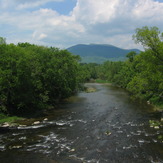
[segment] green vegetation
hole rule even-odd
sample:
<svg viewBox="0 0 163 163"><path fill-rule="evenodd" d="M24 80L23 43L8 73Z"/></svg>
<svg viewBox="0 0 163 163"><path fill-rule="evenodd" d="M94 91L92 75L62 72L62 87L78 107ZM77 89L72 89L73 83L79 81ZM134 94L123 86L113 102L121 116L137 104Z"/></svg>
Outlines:
<svg viewBox="0 0 163 163"><path fill-rule="evenodd" d="M159 105L163 104L163 43L161 40L161 35L163 35L158 29L157 27L152 27L150 28L146 27L142 27L144 28L139 29L141 28L136 29L136 33L133 37L136 42L136 43L140 43L144 46L145 50L146 51L142 52L138 55L128 55L129 59L128 61L124 63L124 65L121 70L116 76L116 78L117 84L122 85L120 86L127 88L133 95L146 100L149 101L154 104ZM128 81L123 83L120 81L124 79L122 78L128 79Z"/></svg>
<svg viewBox="0 0 163 163"><path fill-rule="evenodd" d="M87 64L92 63L103 64L104 62L108 60L108 58L101 57L97 57L95 56L91 57L87 56L89 57L81 57L81 63L89 63ZM110 60L110 59L109 58L109 60Z"/></svg>
<svg viewBox="0 0 163 163"><path fill-rule="evenodd" d="M108 81L99 79L96 79L95 82L98 83L110 83Z"/></svg>
<svg viewBox="0 0 163 163"><path fill-rule="evenodd" d="M128 53L125 57L129 58L125 61L116 61L118 62L107 61L100 65L91 64L83 65L87 69L85 70L90 70L88 74L88 78L99 79L113 83L128 90L133 96L139 98L144 99L150 103L157 105L162 108L163 104L163 43L162 39L163 37L163 33L161 33L157 27L152 27L150 28L146 26L145 27L136 29L136 33L133 37L136 43L141 43L144 47L145 50L139 54L133 51Z"/></svg>
<svg viewBox="0 0 163 163"><path fill-rule="evenodd" d="M129 58L125 61L107 61L100 65L95 63L86 64L82 63L79 64L80 58L72 54L66 50L61 50L57 48L40 46L27 43L18 43L18 45L10 44L6 44L6 40L0 36L0 112L7 115L22 115L55 106L56 103L62 99L69 97L79 89L83 88L82 83L89 81L95 81L99 83L105 83L108 81L126 89L133 95L146 100L153 104L160 106L163 106L163 44L162 39L163 35L157 27L150 27L152 28L146 27L136 29L136 33L133 37L136 43L140 43L144 46L145 50L139 54L130 51L125 57ZM0 119L4 119L1 114Z"/></svg>
<svg viewBox="0 0 163 163"><path fill-rule="evenodd" d="M161 117L161 120L157 121L159 120L149 120L149 123L150 127L155 129L156 130L162 129L163 125L163 120ZM160 133L157 138L159 141L163 142L163 135Z"/></svg>
<svg viewBox="0 0 163 163"><path fill-rule="evenodd" d="M16 116L12 116L10 117L6 115L1 113L0 116L0 124L5 123L5 122L12 123L18 120L23 119L21 118Z"/></svg>
<svg viewBox="0 0 163 163"><path fill-rule="evenodd" d="M163 126L163 125L162 121L149 120L150 127L154 127L152 128L158 129Z"/></svg>
<svg viewBox="0 0 163 163"><path fill-rule="evenodd" d="M113 62L118 61L125 61L126 59L126 57L119 57L111 58L99 57L95 56L91 57L87 56L89 57L81 57L81 63L93 63L102 64L107 61L115 61Z"/></svg>
<svg viewBox="0 0 163 163"><path fill-rule="evenodd" d="M49 108L47 107L53 106L60 100L66 98L70 96L74 93L80 88L80 84L85 80L79 65L78 61L80 57L71 55L67 50L60 50L57 48L40 46L34 45L27 43L18 43L18 45L10 44L6 44L5 41L1 41L0 48L0 58L1 56L0 65L0 112L11 115L23 115L28 113L32 113L39 110Z"/></svg>

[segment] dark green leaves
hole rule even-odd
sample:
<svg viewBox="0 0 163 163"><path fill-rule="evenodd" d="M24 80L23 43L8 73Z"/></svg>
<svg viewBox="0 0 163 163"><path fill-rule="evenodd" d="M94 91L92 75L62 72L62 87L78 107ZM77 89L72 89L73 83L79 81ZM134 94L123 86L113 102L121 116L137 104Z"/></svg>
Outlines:
<svg viewBox="0 0 163 163"><path fill-rule="evenodd" d="M30 43L20 43L17 45L12 44L8 45L4 44L0 45L0 93L0 110L7 113L12 114L23 114L28 112L32 112L37 109L43 109L51 105L53 105L59 100L70 96L78 88L80 84L79 77L79 65L77 61L79 59L75 56L71 55L68 51L64 50L60 50L56 48L51 47L51 48L29 44Z"/></svg>

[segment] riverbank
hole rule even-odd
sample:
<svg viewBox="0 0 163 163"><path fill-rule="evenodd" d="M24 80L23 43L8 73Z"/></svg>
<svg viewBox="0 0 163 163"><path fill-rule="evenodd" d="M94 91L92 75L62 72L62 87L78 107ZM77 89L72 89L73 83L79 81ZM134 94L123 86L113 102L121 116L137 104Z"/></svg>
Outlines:
<svg viewBox="0 0 163 163"><path fill-rule="evenodd" d="M7 131L11 128L15 128L16 127L20 125L16 122L24 119L21 117L14 116L10 116L0 113L0 131L2 132Z"/></svg>
<svg viewBox="0 0 163 163"><path fill-rule="evenodd" d="M1 117L0 122L0 131L9 131L11 129L18 129L22 127L25 127L38 125L48 120L49 119L43 116L38 118L25 118L19 117L13 116L15 117L6 116L1 114L2 119Z"/></svg>
<svg viewBox="0 0 163 163"><path fill-rule="evenodd" d="M8 116L4 114L0 113L0 125L1 125L6 122L10 123L14 123L15 121L23 119L21 117L13 116Z"/></svg>

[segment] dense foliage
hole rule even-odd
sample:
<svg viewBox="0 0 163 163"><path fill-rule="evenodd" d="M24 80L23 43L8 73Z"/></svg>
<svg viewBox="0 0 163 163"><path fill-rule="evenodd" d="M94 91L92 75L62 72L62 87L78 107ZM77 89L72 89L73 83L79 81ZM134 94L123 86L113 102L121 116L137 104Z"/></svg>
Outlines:
<svg viewBox="0 0 163 163"><path fill-rule="evenodd" d="M68 97L78 89L83 79L79 74L83 71L79 67L78 61L79 57L71 55L67 50L61 50L52 47L50 48L42 46L33 45L28 43L19 43L18 45L10 44L6 44L1 38L0 49L0 107L0 111L5 113L12 114L20 114L25 113L39 109L45 108L51 105L55 105L58 100Z"/></svg>
<svg viewBox="0 0 163 163"><path fill-rule="evenodd" d="M96 73L94 76L101 79L114 83L119 86L125 88L131 92L134 96L147 100L154 104L161 105L163 105L163 44L162 40L161 40L163 36L157 27L151 27L151 28L144 26L146 27L136 29L136 33L133 37L136 42L137 43L141 43L144 47L145 50L139 54L135 55L137 54L135 52L131 52L127 54L127 58L129 59L124 62L114 62L108 61L101 65L97 66L96 67Z"/></svg>

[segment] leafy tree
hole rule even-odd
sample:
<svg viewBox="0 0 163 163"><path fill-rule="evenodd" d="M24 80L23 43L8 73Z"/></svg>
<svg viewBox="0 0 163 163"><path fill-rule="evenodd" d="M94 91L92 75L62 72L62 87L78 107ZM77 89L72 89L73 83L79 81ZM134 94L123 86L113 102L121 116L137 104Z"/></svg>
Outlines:
<svg viewBox="0 0 163 163"><path fill-rule="evenodd" d="M50 106L54 106L58 100L69 97L80 87L80 83L83 82L83 78L80 74L80 66L78 62L79 58L80 57L71 55L67 50L61 50L57 48L40 46L35 45L28 43L19 43L18 45L10 44L9 45L5 44L0 44L0 58L1 56L0 65L0 110L9 114L22 114L35 111L34 110L46 108Z"/></svg>
<svg viewBox="0 0 163 163"><path fill-rule="evenodd" d="M162 38L163 34L161 33L157 27L153 27L149 28L145 26L146 27L136 29L136 34L132 37L135 39L136 43L140 43L145 47L145 51L143 52L139 55L135 57L137 71L134 77L128 84L127 88L137 96L142 97L148 100L150 100L154 103L161 103L162 100L163 102L163 86L162 88L163 82L163 77L162 79L163 73L163 45Z"/></svg>
<svg viewBox="0 0 163 163"><path fill-rule="evenodd" d="M135 55L136 57L136 52L134 51L129 52L126 56L126 57L130 60L128 61L133 62L134 60Z"/></svg>
<svg viewBox="0 0 163 163"><path fill-rule="evenodd" d="M152 51L152 53L155 57L159 59L159 61L163 62L163 44L162 40L163 36L163 32L162 34L157 27L150 27L150 28L146 26L145 26L141 28L137 28L136 30L136 34L134 36L133 34L133 39L134 39L136 43L140 43L144 46L145 50L148 49Z"/></svg>
<svg viewBox="0 0 163 163"><path fill-rule="evenodd" d="M122 64L123 63L119 61L117 62L107 61L102 65L101 66L99 72L99 76L101 79L113 82L114 80L114 76L120 71Z"/></svg>
<svg viewBox="0 0 163 163"><path fill-rule="evenodd" d="M5 44L6 44L6 39L2 37L0 37L0 45Z"/></svg>
<svg viewBox="0 0 163 163"><path fill-rule="evenodd" d="M159 101L158 99L157 102L162 100L162 95L163 91L162 87L163 79L162 77L163 73L163 66L158 64L158 58L153 55L150 50L145 50L147 51L143 52L134 59L137 61L136 67L138 71L135 74L134 78L128 84L127 88L133 93L137 96L140 97L144 98L148 100L152 100L154 102L152 99L156 97L158 97Z"/></svg>

